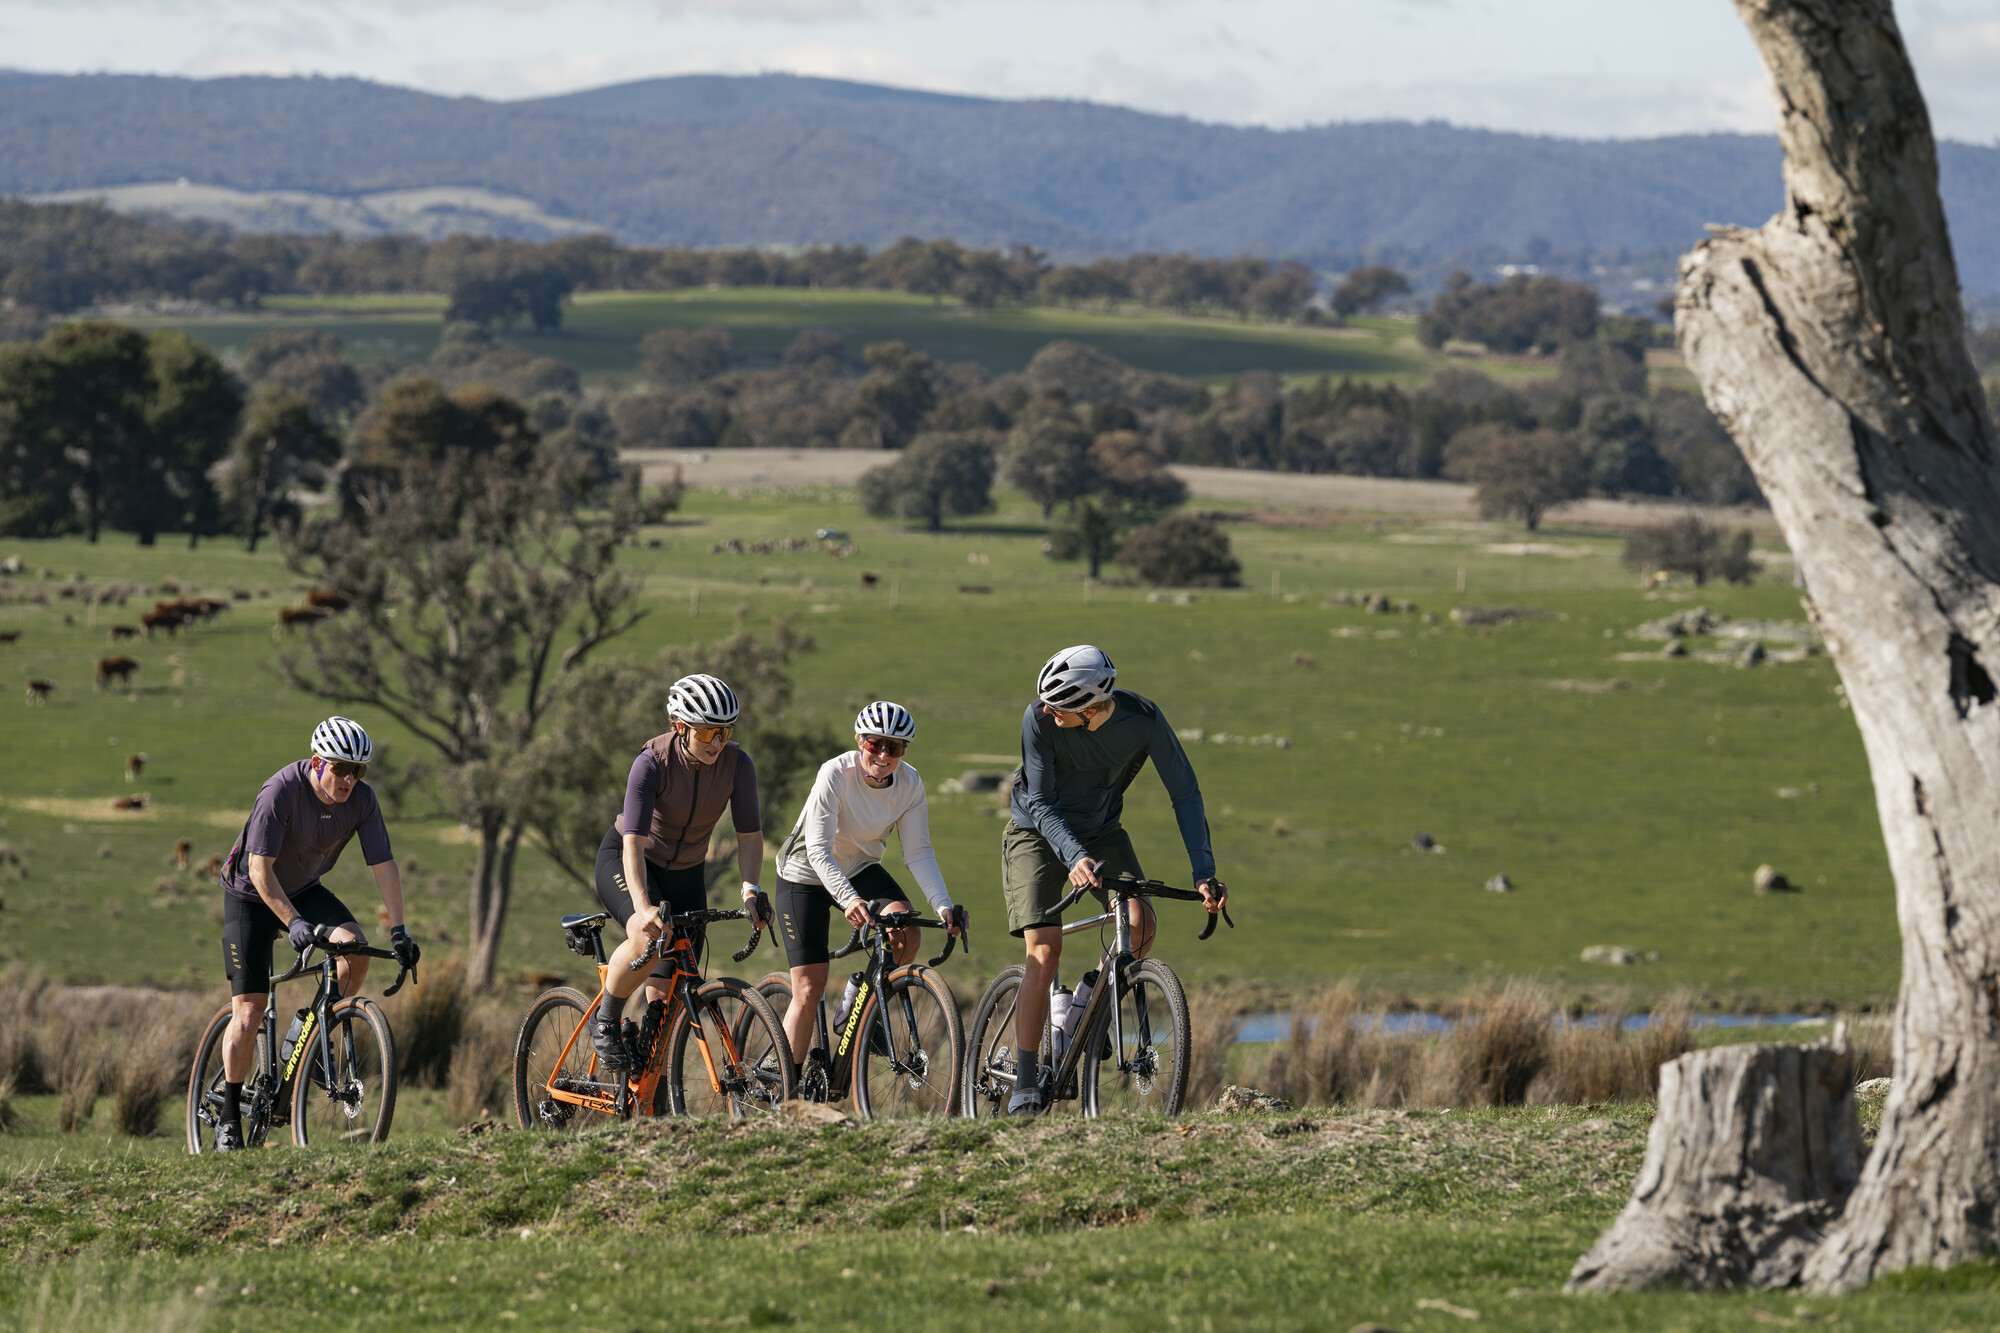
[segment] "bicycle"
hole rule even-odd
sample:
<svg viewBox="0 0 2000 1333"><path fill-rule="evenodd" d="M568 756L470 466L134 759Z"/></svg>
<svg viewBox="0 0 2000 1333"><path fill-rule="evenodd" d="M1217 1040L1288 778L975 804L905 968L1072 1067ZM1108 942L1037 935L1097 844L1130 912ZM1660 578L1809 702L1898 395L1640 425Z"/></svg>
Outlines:
<svg viewBox="0 0 2000 1333"><path fill-rule="evenodd" d="M263 1146L271 1129L289 1123L295 1146L357 1141L382 1143L390 1132L397 1090L397 1064L393 1036L379 1008L365 996L340 997L336 960L347 955L394 960L392 951L329 939L331 927L319 926L313 944L299 951L291 969L271 981L271 998L257 1034L252 1076L245 1081L239 1106L244 1148ZM233 1015L226 1006L210 1020L197 1047L188 1085L187 1148L192 1155L211 1151L224 1100L222 1042ZM299 1013L282 1046L277 1039L276 986L307 972L306 960L315 948L320 949L319 983L311 1004ZM416 972L406 967L382 994L393 997Z"/></svg>
<svg viewBox="0 0 2000 1333"><path fill-rule="evenodd" d="M663 931L630 966L634 971L661 956L671 960L670 999L648 1002L640 1024L626 1018L621 1029L635 1058L632 1071L602 1071L586 1023L606 998L602 983L609 965L601 934L609 913L566 914L560 919L567 946L580 956L595 958L601 985L594 999L569 986L547 990L532 1004L517 1036L513 1066L514 1108L522 1129L582 1130L636 1115L686 1115L770 1113L793 1094L792 1072L779 1019L755 988L733 977L703 982L685 926L749 918L746 910L703 910L667 917ZM764 932L758 925L745 948L733 956L739 963L756 950ZM687 1065L691 1045L703 1070L691 1081Z"/></svg>
<svg viewBox="0 0 2000 1333"><path fill-rule="evenodd" d="M851 1094L858 1119L892 1119L915 1115L955 1114L965 1045L955 997L945 979L935 971L955 950L959 937L948 935L943 953L923 964L894 965L888 933L901 928L946 929L943 921L901 913L872 917L870 926L855 930L848 943L830 955L831 962L866 948L870 962L859 978L857 994L840 1028L837 1044L829 1051L825 997L820 1000L814 1026L814 1041L797 1073L798 1095L811 1101L834 1102ZM775 1005L780 994L788 1011L792 995L788 973L772 972L759 981L758 991ZM945 1068L938 1067L937 1055L946 1055Z"/></svg>
<svg viewBox="0 0 2000 1333"><path fill-rule="evenodd" d="M1126 902L1143 896L1202 902L1198 892L1173 888L1160 881L1121 876L1103 881L1110 901L1106 913L1061 927L1065 936L1111 921L1115 937L1102 953L1094 984L1071 1041L1058 1045L1051 1022L1044 1023L1039 1050L1044 1083L1044 1115L1072 1102L1086 1119L1112 1109L1174 1115L1180 1110L1189 1074L1190 1024L1184 988L1169 966L1154 958L1134 959ZM1017 963L998 974L976 1005L970 1031L971 1058L963 1079L963 1114L970 1117L1003 1115L1015 1085L1014 1016L1025 967ZM1089 891L1079 886L1066 895L1049 914L1057 917ZM1197 938L1206 941L1216 929L1216 911ZM1222 920L1234 928L1225 906L1218 911Z"/></svg>

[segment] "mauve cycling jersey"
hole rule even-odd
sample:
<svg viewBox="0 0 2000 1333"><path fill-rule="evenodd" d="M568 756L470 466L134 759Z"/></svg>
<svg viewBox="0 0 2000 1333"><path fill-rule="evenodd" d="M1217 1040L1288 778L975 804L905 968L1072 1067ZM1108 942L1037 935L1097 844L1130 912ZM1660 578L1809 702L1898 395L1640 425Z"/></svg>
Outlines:
<svg viewBox="0 0 2000 1333"><path fill-rule="evenodd" d="M737 834L761 832L756 772L750 757L732 741L724 744L714 764L696 765L689 761L673 732L649 740L630 769L624 808L617 828L623 833L643 833L646 837L644 855L649 862L674 871L703 863L713 828L727 807Z"/></svg>
<svg viewBox="0 0 2000 1333"><path fill-rule="evenodd" d="M220 881L226 893L249 901L259 897L249 873L248 854L274 857L277 882L288 898L298 895L334 866L347 842L358 830L365 862L371 866L391 860L393 855L377 799L366 782L357 782L347 801L335 805L324 801L313 788L305 759L280 769L262 786L249 820L224 863Z"/></svg>

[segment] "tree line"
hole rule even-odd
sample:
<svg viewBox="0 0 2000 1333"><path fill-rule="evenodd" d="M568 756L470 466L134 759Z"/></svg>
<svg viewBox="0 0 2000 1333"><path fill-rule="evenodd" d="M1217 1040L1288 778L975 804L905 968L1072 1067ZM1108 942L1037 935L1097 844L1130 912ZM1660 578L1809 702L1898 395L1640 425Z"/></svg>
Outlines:
<svg viewBox="0 0 2000 1333"><path fill-rule="evenodd" d="M1026 246L982 251L944 239L906 238L872 253L862 246L810 246L799 250L627 246L599 234L539 242L456 235L432 242L404 234L351 240L338 235L235 234L222 226L116 214L98 202L50 204L0 199L0 297L13 306L17 325L31 312L63 314L94 305L137 300L194 300L250 308L269 295L446 294L453 319L559 327L562 302L575 291L672 290L706 286L889 290L964 301L967 305L1119 303L1179 311L1295 318L1313 310L1318 280L1304 264L1248 256L1207 258L1183 254L1138 254L1081 264L1051 264L1045 253Z"/></svg>

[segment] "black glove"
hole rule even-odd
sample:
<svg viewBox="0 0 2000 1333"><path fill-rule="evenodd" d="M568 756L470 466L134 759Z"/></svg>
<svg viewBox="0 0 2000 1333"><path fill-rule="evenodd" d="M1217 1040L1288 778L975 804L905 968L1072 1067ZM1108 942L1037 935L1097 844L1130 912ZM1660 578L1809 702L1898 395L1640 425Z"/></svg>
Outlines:
<svg viewBox="0 0 2000 1333"><path fill-rule="evenodd" d="M390 946L401 969L412 970L417 966L421 956L421 952L417 942L410 937L405 926L397 925L390 929Z"/></svg>
<svg viewBox="0 0 2000 1333"><path fill-rule="evenodd" d="M303 952L313 946L316 942L315 926L301 915L295 917L290 923L287 930L288 940L295 951Z"/></svg>

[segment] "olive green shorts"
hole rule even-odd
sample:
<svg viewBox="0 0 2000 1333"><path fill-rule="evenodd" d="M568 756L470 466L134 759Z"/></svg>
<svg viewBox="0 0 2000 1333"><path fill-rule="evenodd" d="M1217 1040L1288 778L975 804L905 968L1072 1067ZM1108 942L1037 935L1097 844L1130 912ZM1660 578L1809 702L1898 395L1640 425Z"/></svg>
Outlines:
<svg viewBox="0 0 2000 1333"><path fill-rule="evenodd" d="M1022 828L1010 819L1002 834L1003 882L1010 934L1020 938L1028 928L1060 925L1060 918L1052 915L1052 909L1072 889L1068 881L1069 870L1043 835L1036 830ZM1082 841L1087 854L1100 863L1100 876L1127 874L1138 879L1144 876L1128 834L1121 827ZM1090 891L1101 906L1108 907L1108 897L1103 889Z"/></svg>

